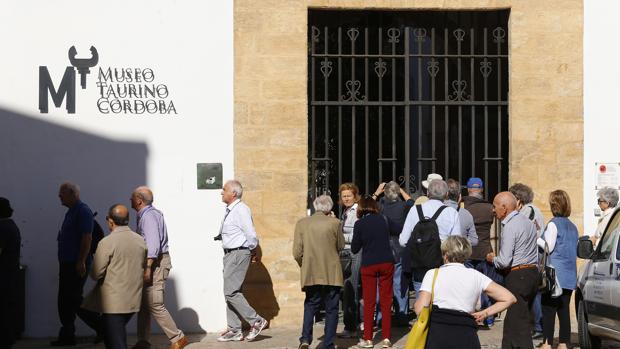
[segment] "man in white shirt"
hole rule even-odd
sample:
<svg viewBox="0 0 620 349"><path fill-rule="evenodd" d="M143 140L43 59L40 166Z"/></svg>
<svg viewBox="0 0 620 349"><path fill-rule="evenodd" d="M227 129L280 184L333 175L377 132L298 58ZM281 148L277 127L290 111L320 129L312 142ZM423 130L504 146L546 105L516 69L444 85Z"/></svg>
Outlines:
<svg viewBox="0 0 620 349"><path fill-rule="evenodd" d="M425 218L432 217L440 207L445 206L443 201L447 199L448 190L448 186L446 182L442 180L436 179L430 182L428 186L428 194L429 200L420 205ZM448 236L455 235L461 235L461 225L458 213L454 208L447 206L440 213L435 222L436 222L441 241L446 240ZM412 233L416 225L419 221L419 215L416 209L411 209L407 216L401 233L399 237L399 242L401 246L406 247L410 239ZM420 287L425 273L421 273L413 272L413 282L416 295L419 293Z"/></svg>
<svg viewBox="0 0 620 349"><path fill-rule="evenodd" d="M223 202L227 204L226 212L221 225L220 232L224 254L223 260L224 292L227 305L227 319L228 329L217 340L222 342L243 340L241 317L252 326L247 336L248 341L255 339L267 324L267 320L259 316L254 309L250 306L242 293L241 288L255 250L258 245L258 241L253 224L250 208L242 201L243 188L239 181L231 180L225 183L221 193Z"/></svg>

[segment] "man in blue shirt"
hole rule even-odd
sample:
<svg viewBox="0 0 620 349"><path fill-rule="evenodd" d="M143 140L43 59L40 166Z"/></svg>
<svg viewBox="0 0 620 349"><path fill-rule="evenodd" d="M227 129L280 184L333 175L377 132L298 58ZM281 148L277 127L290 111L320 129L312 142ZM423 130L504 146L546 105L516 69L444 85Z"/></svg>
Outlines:
<svg viewBox="0 0 620 349"><path fill-rule="evenodd" d="M98 322L96 314L88 313L80 309L84 284L87 276L87 270L91 260L90 250L94 223L93 214L89 207L81 201L79 187L75 184L66 181L60 187L58 196L62 205L68 208L58 236L59 283L58 300L58 312L62 326L57 340L51 342L51 346L60 346L75 345L75 319L77 315L87 324L99 333Z"/></svg>

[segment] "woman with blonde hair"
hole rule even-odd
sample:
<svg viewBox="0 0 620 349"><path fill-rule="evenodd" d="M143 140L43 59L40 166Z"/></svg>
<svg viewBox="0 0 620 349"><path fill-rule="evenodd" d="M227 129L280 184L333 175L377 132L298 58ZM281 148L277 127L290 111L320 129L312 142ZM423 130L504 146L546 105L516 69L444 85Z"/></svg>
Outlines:
<svg viewBox="0 0 620 349"><path fill-rule="evenodd" d="M502 311L517 302L512 293L475 269L466 268L463 263L470 257L472 249L468 240L461 236L451 236L442 242L441 249L443 256L444 263L440 268L430 270L425 274L420 291L419 297L414 306L415 311L418 316L424 307L432 306L429 331L427 338L426 349L480 349L480 344L477 334L477 322ZM497 302L482 311L474 311L482 291ZM433 294L431 306L431 294Z"/></svg>

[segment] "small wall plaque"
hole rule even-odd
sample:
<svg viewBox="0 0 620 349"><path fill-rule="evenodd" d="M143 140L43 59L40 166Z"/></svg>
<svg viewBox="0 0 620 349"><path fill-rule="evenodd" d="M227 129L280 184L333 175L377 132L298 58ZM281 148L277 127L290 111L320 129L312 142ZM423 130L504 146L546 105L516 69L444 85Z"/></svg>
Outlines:
<svg viewBox="0 0 620 349"><path fill-rule="evenodd" d="M197 189L221 189L223 184L223 172L221 163L197 163Z"/></svg>

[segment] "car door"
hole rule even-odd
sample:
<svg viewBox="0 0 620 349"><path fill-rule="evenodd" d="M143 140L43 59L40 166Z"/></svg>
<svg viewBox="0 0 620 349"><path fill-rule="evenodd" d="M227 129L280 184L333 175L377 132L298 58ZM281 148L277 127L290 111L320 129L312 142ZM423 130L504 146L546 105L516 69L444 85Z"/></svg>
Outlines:
<svg viewBox="0 0 620 349"><path fill-rule="evenodd" d="M591 274L589 274L585 289L584 296L589 323L592 325L608 329L616 328L613 314L617 312L618 308L614 307L612 299L612 289L615 285L617 272L615 264L615 256L612 256L612 252L615 252L615 244L620 228L620 211L616 210L613 215L608 224L603 235L599 241L592 258Z"/></svg>
<svg viewBox="0 0 620 349"><path fill-rule="evenodd" d="M614 329L620 333L620 234L616 234L616 241L614 242L615 250L612 252L614 265L613 269L614 269L613 275L610 281L610 285L612 294L612 303L615 308L613 313L612 318L614 322ZM620 341L620 335L616 333L615 339Z"/></svg>

